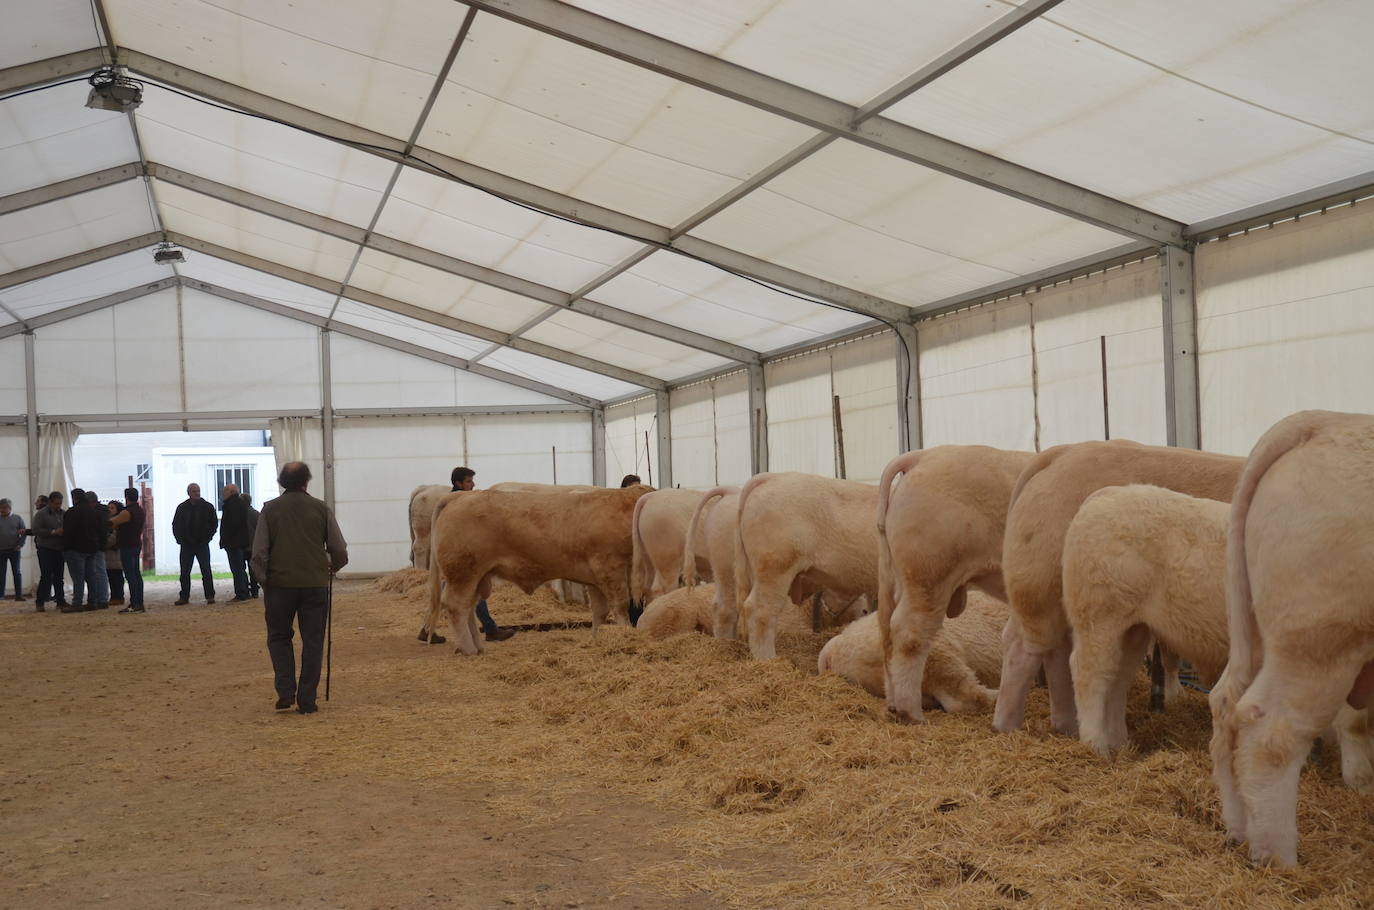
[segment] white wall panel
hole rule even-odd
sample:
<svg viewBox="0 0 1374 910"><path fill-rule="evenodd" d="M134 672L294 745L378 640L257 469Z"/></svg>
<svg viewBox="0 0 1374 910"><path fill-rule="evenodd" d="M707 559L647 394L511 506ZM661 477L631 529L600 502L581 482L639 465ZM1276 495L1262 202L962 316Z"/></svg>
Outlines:
<svg viewBox="0 0 1374 910"><path fill-rule="evenodd" d="M22 336L13 336L0 340L0 415L19 415L27 412L27 394L26 387L24 341Z"/></svg>
<svg viewBox="0 0 1374 910"><path fill-rule="evenodd" d="M320 407L318 330L313 326L217 298L190 288L183 291L184 342L188 410L297 409Z"/></svg>
<svg viewBox="0 0 1374 910"><path fill-rule="evenodd" d="M114 323L112 311L106 310L38 329L35 333L35 373L39 414L113 413L119 408L115 381L116 353L113 341Z"/></svg>
<svg viewBox="0 0 1374 910"><path fill-rule="evenodd" d="M1163 352L1158 260L1153 258L1029 295L1035 317L1041 447L1104 438L1102 387L1102 336L1106 336L1109 425L1112 438L1125 438L1156 445L1166 445Z"/></svg>
<svg viewBox="0 0 1374 910"><path fill-rule="evenodd" d="M751 454L750 427L752 419L749 404L747 371L739 371L714 381L717 436L717 453L720 484L743 484L751 475Z"/></svg>
<svg viewBox="0 0 1374 910"><path fill-rule="evenodd" d="M133 413L181 410L175 288L166 290L119 305L108 311L113 323L115 358L112 378L116 396L116 411Z"/></svg>
<svg viewBox="0 0 1374 910"><path fill-rule="evenodd" d="M453 368L368 343L336 332L331 334L332 378L332 399L335 409L399 407L451 406L458 404Z"/></svg>
<svg viewBox="0 0 1374 910"><path fill-rule="evenodd" d="M793 471L834 476L836 471L831 399L832 389L829 356L822 354L801 356L766 364L765 371L769 448L769 466L771 471Z"/></svg>
<svg viewBox="0 0 1374 910"><path fill-rule="evenodd" d="M592 480L591 449L591 419L589 413L570 413L560 413L467 417L467 465L478 472L478 486L487 487L499 482L510 481L569 484L590 484ZM557 468L556 479L554 475L555 457Z"/></svg>
<svg viewBox="0 0 1374 910"><path fill-rule="evenodd" d="M709 489L717 484L717 436L714 412L714 390L711 383L702 383L671 392L672 461L675 484L688 488Z"/></svg>
<svg viewBox="0 0 1374 910"><path fill-rule="evenodd" d="M27 464L27 437L25 427L0 427L0 498L10 498L14 512L22 516L26 527L32 527L33 501L37 495L37 491L30 491ZM33 597L39 579L33 541L31 539L21 550L21 571L23 578L23 593ZM16 592L7 568L5 595L11 596Z"/></svg>
<svg viewBox="0 0 1374 910"><path fill-rule="evenodd" d="M1246 455L1260 435L1279 419L1301 409L1313 408L1374 413L1374 211L1363 204L1199 247L1196 257L1202 444L1207 450Z"/></svg>
<svg viewBox="0 0 1374 910"><path fill-rule="evenodd" d="M887 462L898 454L897 424L896 351L894 337L889 331L873 337L838 346L829 350L833 374L834 394L839 397L844 444L846 475L847 479L874 483L878 481Z"/></svg>
<svg viewBox="0 0 1374 910"><path fill-rule="evenodd" d="M605 409L606 443L606 480L608 486L618 486L620 478L627 474L638 474L647 484L652 476L658 478L655 414L655 397L650 396Z"/></svg>
<svg viewBox="0 0 1374 910"><path fill-rule="evenodd" d="M1031 450L1034 446L1034 428L1029 310L1023 299L1000 305L983 307L919 324L923 433L925 447L943 444L983 444L1010 449Z"/></svg>

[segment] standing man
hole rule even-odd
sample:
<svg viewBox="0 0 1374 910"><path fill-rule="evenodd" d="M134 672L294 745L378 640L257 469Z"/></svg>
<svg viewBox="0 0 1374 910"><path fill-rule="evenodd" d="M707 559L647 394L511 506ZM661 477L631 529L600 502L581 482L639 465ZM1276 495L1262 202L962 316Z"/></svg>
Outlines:
<svg viewBox="0 0 1374 910"><path fill-rule="evenodd" d="M485 640L491 642L505 641L514 636L516 630L503 628L497 625L490 613L486 600L484 598L478 601L475 613L484 634ZM460 465L451 471L451 492L472 491L475 487L475 470ZM421 641L440 644L447 640L423 625L417 638Z"/></svg>
<svg viewBox="0 0 1374 910"><path fill-rule="evenodd" d="M263 585L268 649L273 665L277 695L276 710L286 710L294 703L299 714L315 713L325 628L330 602L330 577L348 563L346 544L330 508L306 492L312 473L303 462L291 462L282 467L277 481L285 492L264 504L254 538L251 563ZM299 627L302 641L300 681L296 680L293 641L293 620Z"/></svg>
<svg viewBox="0 0 1374 910"><path fill-rule="evenodd" d="M46 505L35 513L32 526L40 574L40 578L36 598L36 612L45 612L45 604L50 599L54 599L59 609L68 605L65 598L62 530L64 514L62 507L64 497L60 491L54 491L46 497Z"/></svg>
<svg viewBox="0 0 1374 910"><path fill-rule="evenodd" d="M234 595L230 603L244 602L249 599L249 581L246 568L250 552L251 542L248 526L247 505L240 496L236 484L227 484L223 489L222 519L220 526L220 548L225 550L233 578Z"/></svg>
<svg viewBox="0 0 1374 910"><path fill-rule="evenodd" d="M250 556L260 515L259 511L252 507L252 497L246 493L240 494L247 508L247 518L249 549ZM250 559L248 564L249 592L251 598L255 599L259 596L260 590L259 580Z"/></svg>
<svg viewBox="0 0 1374 910"><path fill-rule="evenodd" d="M12 501L7 498L0 498L0 600L5 597L6 573L7 568L12 572L14 583L13 601L24 601L20 560L21 550L27 534L26 526L21 516L12 512Z"/></svg>
<svg viewBox="0 0 1374 910"><path fill-rule="evenodd" d="M188 499L182 502L175 511L172 524L173 535L180 548L180 596L174 605L185 605L189 603L190 589L190 572L193 561L199 563L206 605L215 603L215 592L210 563L209 543L214 537L219 522L214 507L202 498L198 484L192 483L187 486Z"/></svg>
<svg viewBox="0 0 1374 910"><path fill-rule="evenodd" d="M125 488L124 495L126 508L110 520L115 529L116 541L121 567L128 589L129 599L128 606L118 612L122 614L145 613L141 557L142 539L146 521L146 513L141 505L139 491L134 488Z"/></svg>

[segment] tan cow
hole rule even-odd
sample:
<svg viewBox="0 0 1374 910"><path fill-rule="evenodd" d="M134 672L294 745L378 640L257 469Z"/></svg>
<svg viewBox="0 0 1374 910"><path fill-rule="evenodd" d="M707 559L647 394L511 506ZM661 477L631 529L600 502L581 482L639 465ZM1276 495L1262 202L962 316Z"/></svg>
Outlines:
<svg viewBox="0 0 1374 910"><path fill-rule="evenodd" d="M592 485L570 484L546 484L542 483L509 481L495 484L486 489L497 491L510 492L538 492L542 493L563 492L584 492L601 488Z"/></svg>
<svg viewBox="0 0 1374 910"><path fill-rule="evenodd" d="M412 491L408 504L408 521L410 533L412 566L427 570L429 566L431 525L434 512L439 500L452 490L449 485L419 485Z"/></svg>
<svg viewBox="0 0 1374 910"><path fill-rule="evenodd" d="M1212 756L1228 837L1233 842L1249 841L1251 859L1293 866L1297 861L1296 803L1299 773L1312 738L1335 719L1343 704L1366 708L1374 688L1374 444L1374 416L1306 410L1281 420L1262 436L1246 461L1230 515L1226 579L1231 659L1210 700L1213 713Z"/></svg>
<svg viewBox="0 0 1374 910"><path fill-rule="evenodd" d="M677 588L654 599L645 609L639 619L636 628L651 639L662 639L673 635L690 632L711 633L713 624L715 589L713 585L706 584L688 588Z"/></svg>
<svg viewBox="0 0 1374 910"><path fill-rule="evenodd" d="M690 520L683 554L682 577L689 588L695 586L698 578L714 581L714 610L713 633L716 638L732 640L737 637L737 617L735 571L736 526L740 488L735 486L719 486L702 494Z"/></svg>
<svg viewBox="0 0 1374 910"><path fill-rule="evenodd" d="M831 603L846 604L863 595L875 603L877 594L878 542L874 518L879 489L873 485L800 473L767 473L754 476L743 488L739 500L736 565L737 601L741 604L753 658L775 658L777 623L789 600L797 604L818 591L825 591Z"/></svg>
<svg viewBox="0 0 1374 910"><path fill-rule="evenodd" d="M646 604L670 590L678 587L683 565L683 558L689 525L702 495L700 491L671 488L654 491L644 496L636 503L632 528L633 541L632 598ZM696 550L704 554L703 542L698 540Z"/></svg>
<svg viewBox="0 0 1374 910"><path fill-rule="evenodd" d="M645 486L587 491L578 494L483 491L453 493L441 499L434 517L430 577L430 610L425 628L435 630L441 609L448 612L460 651L470 655L481 652L474 609L478 600L489 595L495 579L510 581L528 593L549 580L561 578L587 584L592 602L593 634L611 613L628 625L629 572L631 555L630 525L635 501L650 490Z"/></svg>
<svg viewBox="0 0 1374 910"><path fill-rule="evenodd" d="M990 710L995 700L1001 664L1001 634L1010 612L1003 602L976 591L967 594L967 606L958 617L944 624L927 649L927 658L923 660L923 706L958 713ZM822 673L834 671L879 697L886 695L885 671L878 613L874 613L853 622L825 645L818 658L818 670Z"/></svg>
<svg viewBox="0 0 1374 910"><path fill-rule="evenodd" d="M1057 732L1077 736L1077 722L1069 664L1071 641L1062 601L1062 558L1065 534L1080 505L1090 494L1103 487L1137 483L1152 484L1203 498L1228 502L1244 459L1184 449L1150 446L1119 440L1108 442L1087 442L1054 447L1034 457L1016 483L1008 513L1002 563L1003 577L1013 617L1004 640L1004 664L992 728L1002 732L1018 729L1023 721L1026 698L1043 664L1050 695L1051 725Z"/></svg>
<svg viewBox="0 0 1374 910"><path fill-rule="evenodd" d="M880 546L880 584L878 605L887 673L886 696L889 709L896 717L911 722L921 722L926 658L946 616L958 616L970 587L1005 601L1001 563L1007 509L1017 477L1033 457L1032 453L1001 450L984 446L949 446L900 454L885 467L880 484L876 517Z"/></svg>

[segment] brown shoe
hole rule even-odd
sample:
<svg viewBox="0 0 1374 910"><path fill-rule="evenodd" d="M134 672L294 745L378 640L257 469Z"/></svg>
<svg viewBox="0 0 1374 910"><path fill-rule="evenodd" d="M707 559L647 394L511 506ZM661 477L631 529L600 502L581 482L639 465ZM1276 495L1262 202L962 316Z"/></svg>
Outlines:
<svg viewBox="0 0 1374 910"><path fill-rule="evenodd" d="M418 637L418 641L434 644L443 644L447 639L437 633L432 633L422 625Z"/></svg>
<svg viewBox="0 0 1374 910"><path fill-rule="evenodd" d="M26 601L26 598L21 594L16 593L13 597L13 601L20 602Z"/></svg>
<svg viewBox="0 0 1374 910"><path fill-rule="evenodd" d="M189 599L185 598L180 598L174 602L174 605L180 606L189 604Z"/></svg>
<svg viewBox="0 0 1374 910"><path fill-rule="evenodd" d="M108 603L112 606L121 606L125 604L125 598L112 598Z"/></svg>
<svg viewBox="0 0 1374 910"><path fill-rule="evenodd" d="M485 634L485 640L491 642L496 642L508 640L516 634L515 630L511 629L498 627L498 628Z"/></svg>

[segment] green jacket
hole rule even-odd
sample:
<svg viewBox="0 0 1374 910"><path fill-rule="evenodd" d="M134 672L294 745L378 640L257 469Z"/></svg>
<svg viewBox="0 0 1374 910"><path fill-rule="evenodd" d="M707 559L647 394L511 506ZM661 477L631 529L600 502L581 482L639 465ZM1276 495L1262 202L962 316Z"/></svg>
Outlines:
<svg viewBox="0 0 1374 910"><path fill-rule="evenodd" d="M299 588L328 586L331 574L341 569L348 561L346 544L333 514L323 502L302 490L288 490L279 497L264 503L252 545L252 564L255 573L265 587Z"/></svg>

